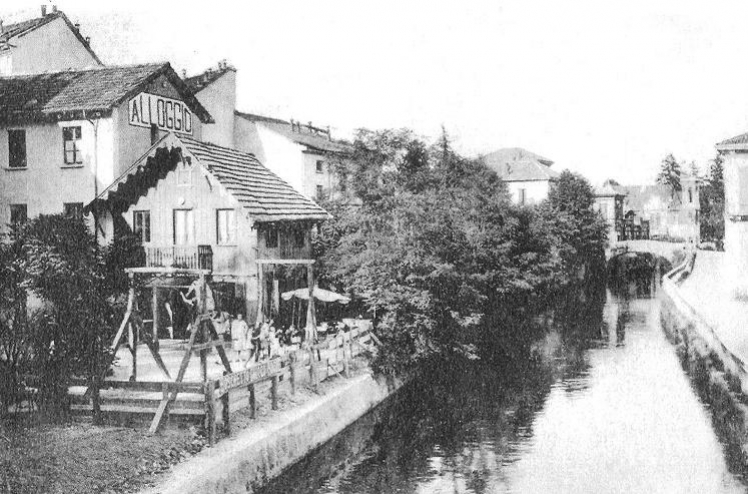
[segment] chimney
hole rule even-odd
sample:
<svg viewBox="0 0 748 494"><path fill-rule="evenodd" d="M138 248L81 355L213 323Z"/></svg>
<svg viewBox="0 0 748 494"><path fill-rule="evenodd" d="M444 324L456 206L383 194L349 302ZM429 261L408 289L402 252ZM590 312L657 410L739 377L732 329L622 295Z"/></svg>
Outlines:
<svg viewBox="0 0 748 494"><path fill-rule="evenodd" d="M58 12L57 5L53 5L52 8L52 13L56 13Z"/></svg>
<svg viewBox="0 0 748 494"><path fill-rule="evenodd" d="M45 5L41 5L41 16L44 17L47 15L47 6Z"/></svg>
<svg viewBox="0 0 748 494"><path fill-rule="evenodd" d="M328 140L330 141L332 140L331 138L331 134L330 127L328 124L327 128L327 132Z"/></svg>
<svg viewBox="0 0 748 494"><path fill-rule="evenodd" d="M74 24L74 28L75 26L76 31L80 31L80 26L81 26L79 22L77 22Z"/></svg>
<svg viewBox="0 0 748 494"><path fill-rule="evenodd" d="M185 79L187 78L187 74L186 69L183 69L182 72L182 78Z"/></svg>
<svg viewBox="0 0 748 494"><path fill-rule="evenodd" d="M90 45L91 40L90 36L89 36L85 37L85 39L86 43Z"/></svg>
<svg viewBox="0 0 748 494"><path fill-rule="evenodd" d="M4 33L5 32L2 19L0 19L0 35Z"/></svg>
<svg viewBox="0 0 748 494"><path fill-rule="evenodd" d="M308 123L308 127L309 133L314 133L312 132L313 128L312 121L309 121Z"/></svg>

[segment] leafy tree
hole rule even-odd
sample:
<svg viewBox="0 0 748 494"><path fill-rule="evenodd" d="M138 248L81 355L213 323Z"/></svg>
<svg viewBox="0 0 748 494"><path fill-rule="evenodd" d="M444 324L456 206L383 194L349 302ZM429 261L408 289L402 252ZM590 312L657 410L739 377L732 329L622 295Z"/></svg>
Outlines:
<svg viewBox="0 0 748 494"><path fill-rule="evenodd" d="M715 241L721 249L724 238L724 210L725 204L723 158L718 154L710 164L706 184L700 189L700 208L701 212L700 225L700 235L702 239L707 240Z"/></svg>
<svg viewBox="0 0 748 494"><path fill-rule="evenodd" d="M106 288L103 264L94 238L82 220L59 215L37 217L18 230L13 246L16 256L11 263L17 271L15 282L35 299L29 306L35 313L34 320L24 328L27 336L25 343L32 356L31 371L40 378L40 406L47 417L54 419L65 415L67 390L70 378L100 376L106 367L106 343L111 335L115 323L113 312L106 296L112 291Z"/></svg>
<svg viewBox="0 0 748 494"><path fill-rule="evenodd" d="M431 147L407 131L359 131L350 171L367 182L351 191L357 200L326 204L336 218L322 226L315 241L315 252L320 255L320 279L342 286L365 303L367 309L374 318L376 330L384 345L374 366L382 372L397 372L434 358L454 357L473 358L493 355L510 341L530 342L526 321L548 306L552 297L578 281L579 273L603 252L605 227L592 210L592 188L577 176L564 175L545 209L513 206L500 179L480 162L464 158L454 151L445 132Z"/></svg>
<svg viewBox="0 0 748 494"><path fill-rule="evenodd" d="M681 177L681 170L680 165L672 154L669 154L662 160L659 173L657 177L657 181L659 184L669 186L671 190L671 195L674 199L682 189L680 177Z"/></svg>

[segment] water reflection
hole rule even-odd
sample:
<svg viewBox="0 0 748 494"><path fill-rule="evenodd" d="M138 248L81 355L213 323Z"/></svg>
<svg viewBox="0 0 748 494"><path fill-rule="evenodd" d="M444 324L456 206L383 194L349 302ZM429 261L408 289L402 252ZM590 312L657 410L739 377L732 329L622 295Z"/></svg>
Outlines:
<svg viewBox="0 0 748 494"><path fill-rule="evenodd" d="M744 492L744 488L727 469L721 446L710 425L709 413L693 393L674 353L659 329L659 303L652 295L652 288L634 285L616 295L609 292L599 314L578 319L568 327L553 330L533 347L534 358L521 366L488 369L475 367L439 377L440 383L427 389L421 384L409 387L390 404L375 411L267 488L264 492L372 493L467 493L730 492Z"/></svg>

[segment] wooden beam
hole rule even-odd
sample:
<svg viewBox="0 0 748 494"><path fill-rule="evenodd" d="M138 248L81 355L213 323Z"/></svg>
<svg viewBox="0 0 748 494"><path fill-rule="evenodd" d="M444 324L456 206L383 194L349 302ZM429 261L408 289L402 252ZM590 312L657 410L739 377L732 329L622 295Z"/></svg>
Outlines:
<svg viewBox="0 0 748 494"><path fill-rule="evenodd" d="M198 326L196 322L191 323L192 327L187 349L184 354L175 382L177 383L181 383L184 377L192 353L191 349L194 344L196 335L198 330ZM152 421L148 431L151 435L156 432L161 422L162 418L167 411L169 403L175 400L179 390L175 390L166 398L162 399Z"/></svg>

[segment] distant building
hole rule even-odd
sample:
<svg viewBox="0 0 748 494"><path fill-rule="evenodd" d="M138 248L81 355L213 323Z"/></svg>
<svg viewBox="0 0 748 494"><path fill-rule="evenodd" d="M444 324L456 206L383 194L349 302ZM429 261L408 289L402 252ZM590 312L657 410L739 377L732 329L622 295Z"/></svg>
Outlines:
<svg viewBox="0 0 748 494"><path fill-rule="evenodd" d="M197 97L215 119L216 125L204 128L203 140L254 154L262 163L307 197L318 199L335 195L339 185L335 168L337 163L344 163L351 149L348 144L334 140L329 128L316 127L310 122L306 124L236 111L236 70L225 62L220 62L217 68L212 68L200 74L185 79L186 84L194 91Z"/></svg>
<svg viewBox="0 0 748 494"><path fill-rule="evenodd" d="M0 20L0 76L18 75L100 67L103 64L91 48L90 40L82 36L79 25L74 25L63 12L59 11L54 6L48 14L46 6L41 6L41 17L5 25Z"/></svg>
<svg viewBox="0 0 748 494"><path fill-rule="evenodd" d="M199 139L203 123L211 122L211 116L197 100L168 63L112 67L0 78L0 231L7 231L7 225L41 214L61 213L80 214L83 206L94 198L166 133L173 132Z"/></svg>
<svg viewBox="0 0 748 494"><path fill-rule="evenodd" d="M626 193L621 186L611 180L607 180L601 187L596 187L594 191L595 199L594 207L601 215L605 220L608 226L608 239L611 245L618 241L625 239L624 215L624 200Z"/></svg>
<svg viewBox="0 0 748 494"><path fill-rule="evenodd" d="M700 236L699 178L683 174L681 178L681 191L673 191L671 187L664 185L644 185L624 186L620 189L626 193L623 205L626 226L625 239L637 237L635 230L637 226L643 231L648 229L649 233L648 237L654 239L668 239L686 241L698 243Z"/></svg>
<svg viewBox="0 0 748 494"><path fill-rule="evenodd" d="M199 141L187 136L170 133L161 139L106 189L88 206L100 219L101 228L110 236L119 229L134 232L140 239L145 251L145 268L209 269L213 282L230 285L229 304L241 303L251 323L258 314L268 315L277 301L282 273L273 266L312 265L311 230L314 225L329 218L328 213L294 189L265 167L251 154Z"/></svg>
<svg viewBox="0 0 748 494"><path fill-rule="evenodd" d="M521 148L505 148L483 156L483 161L490 169L494 170L507 185L513 202L517 204L536 204L547 198L550 188L550 184L558 178L559 173L550 168L553 161Z"/></svg>

